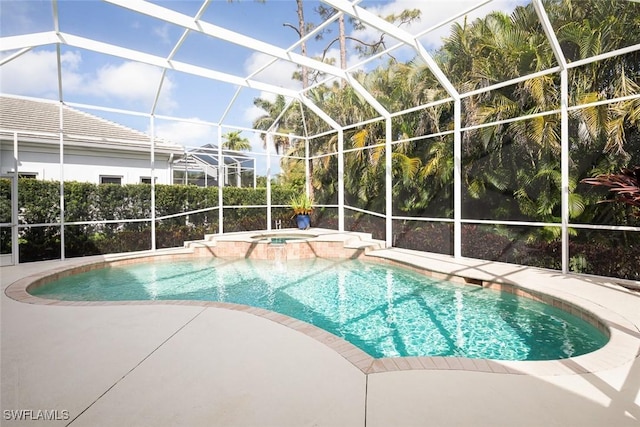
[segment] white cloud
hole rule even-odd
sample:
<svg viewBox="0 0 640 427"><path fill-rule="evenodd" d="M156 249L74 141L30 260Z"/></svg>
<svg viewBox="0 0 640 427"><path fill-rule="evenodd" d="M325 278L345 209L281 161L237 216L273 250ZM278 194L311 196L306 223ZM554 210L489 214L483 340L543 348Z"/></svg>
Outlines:
<svg viewBox="0 0 640 427"><path fill-rule="evenodd" d="M171 40L169 36L169 32L171 27L167 24L163 24L165 25L154 27L153 30L153 34L158 37L160 41L164 44L170 44Z"/></svg>
<svg viewBox="0 0 640 427"><path fill-rule="evenodd" d="M247 122L252 123L257 119L265 114L265 111L261 109L254 105L251 105L245 109L243 116L243 119Z"/></svg>
<svg viewBox="0 0 640 427"><path fill-rule="evenodd" d="M432 0L428 1L412 0L397 0L390 3L374 7L366 8L373 13L383 17L393 14L397 14L406 9L419 9L421 13L421 19L408 25L403 25L402 28L413 34L418 34L427 29L443 22L455 15L482 3L482 0ZM489 11L500 10L510 13L518 4L523 4L523 0L495 0L477 9L468 15L468 21L486 15ZM421 41L427 49L438 48L442 43L442 37L449 36L451 22L421 37ZM375 30L369 28L353 33L359 38L371 41L379 38L379 33ZM392 42L387 45L398 43Z"/></svg>
<svg viewBox="0 0 640 427"><path fill-rule="evenodd" d="M30 51L4 65L0 69L0 88L2 92L23 95L50 97L57 97L58 85L58 77L56 51ZM82 78L77 73L77 69L81 60L79 52L66 52L61 55L62 74L64 84L70 83L72 89Z"/></svg>
<svg viewBox="0 0 640 427"><path fill-rule="evenodd" d="M273 85L295 90L300 90L302 86L300 81L292 80L292 75L297 69L295 64L284 61L277 61L253 77L255 80ZM244 65L244 71L246 75L250 75L272 60L272 56L257 52L249 56ZM266 113L263 110L252 104L244 109L243 115L243 119L250 123ZM261 92L259 98L265 99L271 101L275 101L276 94L268 92Z"/></svg>
<svg viewBox="0 0 640 427"><path fill-rule="evenodd" d="M161 76L161 69L148 65L129 61L118 64L108 64L97 70L84 71L82 54L78 51L67 51L61 54L61 67L64 95L89 95L103 99L117 99L135 107L148 109L153 104ZM56 52L51 50L38 50L29 52L0 67L0 90L7 93L57 99L58 79ZM175 86L171 78L165 77L158 107L159 112L168 113L178 106L172 97Z"/></svg>
<svg viewBox="0 0 640 427"><path fill-rule="evenodd" d="M217 140L217 128L206 124L198 124L199 118L190 118L190 122L180 121L155 122L155 135L159 138L178 144L193 147L197 147L206 144L215 144ZM150 133L149 128L146 132Z"/></svg>
<svg viewBox="0 0 640 427"><path fill-rule="evenodd" d="M140 102L147 106L152 106L161 77L161 69L145 64L133 62L124 62L117 65L109 64L97 70L95 78L88 82L84 92L99 96L112 97L132 103ZM165 76L158 108L165 113L174 109L176 104L171 97L174 86L173 82Z"/></svg>
<svg viewBox="0 0 640 427"><path fill-rule="evenodd" d="M258 81L285 88L295 90L301 89L301 82L293 79L292 76L297 69L295 64L280 59L252 78ZM251 74L259 69L271 61L274 57L258 52L249 56L244 65L246 75Z"/></svg>

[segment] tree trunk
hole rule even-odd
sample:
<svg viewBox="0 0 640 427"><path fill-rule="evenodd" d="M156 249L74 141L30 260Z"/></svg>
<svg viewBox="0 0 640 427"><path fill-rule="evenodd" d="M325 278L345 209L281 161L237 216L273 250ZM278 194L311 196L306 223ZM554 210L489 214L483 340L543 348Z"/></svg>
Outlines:
<svg viewBox="0 0 640 427"><path fill-rule="evenodd" d="M303 7L303 0L296 0L297 6L299 33L301 40L306 35ZM312 160L308 160L309 171L309 175L305 177L306 185L309 197L313 198L314 193L312 184L313 168ZM306 89L309 85L308 69L303 65L301 71L303 89ZM301 48L301 55L307 57L306 42L303 41L300 46Z"/></svg>
<svg viewBox="0 0 640 427"><path fill-rule="evenodd" d="M298 23L300 39L304 38L305 34L306 34L303 7L303 0L296 0L297 6ZM301 70L302 78L302 84L304 90L309 86L308 75L308 69L303 65ZM300 46L301 50L301 55L307 57L306 42L303 41Z"/></svg>
<svg viewBox="0 0 640 427"><path fill-rule="evenodd" d="M340 56L340 66L343 71L347 68L346 47L346 37L345 24L344 15L341 15L338 20L339 26L339 34Z"/></svg>

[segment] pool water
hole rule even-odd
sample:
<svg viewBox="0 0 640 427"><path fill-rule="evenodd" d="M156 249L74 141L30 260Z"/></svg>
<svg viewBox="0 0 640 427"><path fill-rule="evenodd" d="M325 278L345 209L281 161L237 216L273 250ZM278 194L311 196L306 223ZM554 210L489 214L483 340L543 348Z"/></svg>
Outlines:
<svg viewBox="0 0 640 427"><path fill-rule="evenodd" d="M528 299L475 286L439 281L399 267L357 260L334 260L320 259L279 261L213 258L174 262L156 262L101 269L75 275L47 284L33 291L34 295L55 299L92 301L145 300L199 300L228 302L265 308L311 323L349 341L374 357L417 356L452 356L506 360L545 360L566 358L590 352L604 346L608 338L591 324L554 307Z"/></svg>

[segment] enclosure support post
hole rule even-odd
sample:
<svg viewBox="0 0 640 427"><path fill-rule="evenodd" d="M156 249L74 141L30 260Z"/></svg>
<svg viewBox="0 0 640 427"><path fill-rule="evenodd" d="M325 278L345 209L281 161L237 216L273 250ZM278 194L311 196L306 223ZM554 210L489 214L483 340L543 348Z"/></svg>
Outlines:
<svg viewBox="0 0 640 427"><path fill-rule="evenodd" d="M223 220L224 217L223 212L224 207L223 204L224 171L224 167L222 151L222 130L221 126L218 126L217 144L218 154L217 152L218 162L218 222L219 220L218 228L219 235L224 233Z"/></svg>
<svg viewBox="0 0 640 427"><path fill-rule="evenodd" d="M152 114L150 117L151 147L150 159L151 189L151 208L151 250L154 251L156 250L156 215L155 192L155 122L154 117Z"/></svg>
<svg viewBox="0 0 640 427"><path fill-rule="evenodd" d="M569 139L568 116L568 71L567 62L559 42L551 24L543 4L541 0L533 0L532 3L556 59L561 69L560 72L561 96L560 102L561 112L561 181L561 217L562 271L565 275L569 270L569 238L568 227L570 219L569 208Z"/></svg>
<svg viewBox="0 0 640 427"><path fill-rule="evenodd" d="M267 210L267 230L272 230L272 217L271 184L271 146L273 138L271 133L267 133L265 137L266 139L266 157L267 161L266 176L266 188Z"/></svg>
<svg viewBox="0 0 640 427"><path fill-rule="evenodd" d="M385 182L385 200L386 204L385 211L385 231L386 241L385 245L388 249L393 246L393 221L392 217L393 213L393 201L392 190L393 186L392 155L392 122L391 117L387 116L385 120L385 173L386 177Z"/></svg>
<svg viewBox="0 0 640 427"><path fill-rule="evenodd" d="M11 202L12 211L11 216L12 256L12 264L15 265L19 264L19 240L18 217L19 213L18 202L19 199L18 194L18 181L19 177L18 170L19 161L18 154L19 156L18 147L18 133L14 131L14 151L14 162L13 166L14 174L12 181Z"/></svg>
<svg viewBox="0 0 640 427"><path fill-rule="evenodd" d="M338 231L344 232L345 228L345 220L344 216L345 214L344 205L345 207L344 198L344 132L342 127L338 131L338 147L337 145L338 153Z"/></svg>
<svg viewBox="0 0 640 427"><path fill-rule="evenodd" d="M305 192L310 198L313 194L312 190L312 186L310 172L311 168L310 163L312 161L310 158L310 147L309 138L305 138L305 177Z"/></svg>
<svg viewBox="0 0 640 427"><path fill-rule="evenodd" d="M461 222L462 218L462 165L461 158L462 154L461 115L461 100L457 96L454 100L454 170L454 249L454 257L458 258L462 257L462 226Z"/></svg>
<svg viewBox="0 0 640 427"><path fill-rule="evenodd" d="M569 143L568 120L568 73L567 68L563 68L560 73L561 79L561 186L562 246L562 271L565 275L569 270L569 235L568 231L569 219Z"/></svg>
<svg viewBox="0 0 640 427"><path fill-rule="evenodd" d="M61 260L65 260L65 215L64 192L64 138L63 131L64 127L63 114L63 105L61 101L59 104L59 144L60 166L60 234L61 256Z"/></svg>

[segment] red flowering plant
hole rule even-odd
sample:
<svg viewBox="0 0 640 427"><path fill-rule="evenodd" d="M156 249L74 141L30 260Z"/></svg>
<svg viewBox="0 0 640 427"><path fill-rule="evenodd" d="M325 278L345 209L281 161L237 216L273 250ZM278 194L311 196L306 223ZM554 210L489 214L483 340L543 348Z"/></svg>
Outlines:
<svg viewBox="0 0 640 427"><path fill-rule="evenodd" d="M612 174L602 174L592 178L585 178L580 182L592 185L609 187L609 191L614 194L613 200L604 200L601 202L614 201L621 202L639 208L635 214L636 216L640 216L640 165L635 167L622 169L620 173Z"/></svg>

